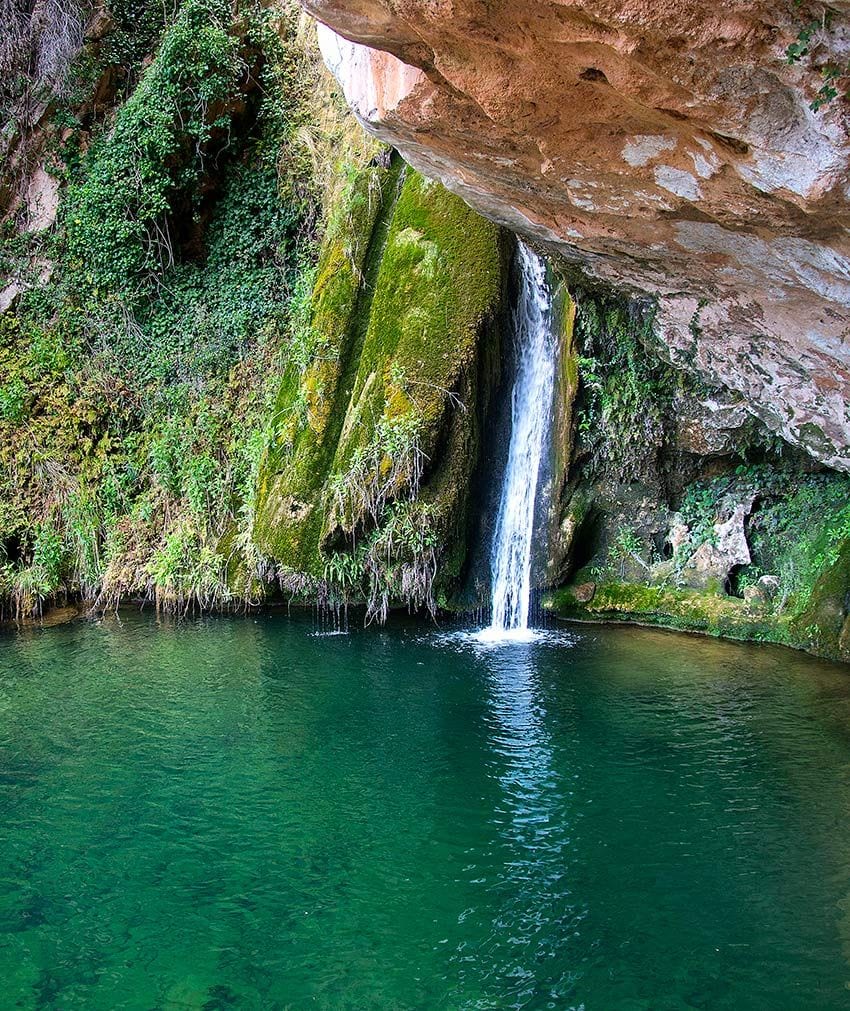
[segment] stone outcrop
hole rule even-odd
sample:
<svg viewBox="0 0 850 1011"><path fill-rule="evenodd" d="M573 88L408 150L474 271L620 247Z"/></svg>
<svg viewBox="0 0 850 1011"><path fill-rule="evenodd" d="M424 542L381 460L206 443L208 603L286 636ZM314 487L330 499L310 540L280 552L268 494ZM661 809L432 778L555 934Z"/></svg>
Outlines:
<svg viewBox="0 0 850 1011"><path fill-rule="evenodd" d="M809 105L821 81L816 65L847 55L850 39L840 13L800 65L790 66L784 52L816 9L760 0L708 5L685 0L656 5L643 0L491 0L304 0L304 7L334 31L320 30L323 52L354 110L369 130L398 147L410 162L463 196L472 206L565 257L583 271L617 287L658 296L657 331L669 360L741 395L749 411L787 439L833 467L850 471L850 358L847 341L850 318L850 142L844 102L839 99L814 112Z"/></svg>
<svg viewBox="0 0 850 1011"><path fill-rule="evenodd" d="M435 610L438 596L458 590L466 571L473 479L484 455L504 338L508 247L501 231L441 186L411 170L396 156L385 165L373 162L356 176L325 238L316 273L303 352L289 361L281 380L269 445L261 463L253 537L266 555L274 560L286 592L338 600L366 584L368 615L385 621L391 602Z"/></svg>
<svg viewBox="0 0 850 1011"><path fill-rule="evenodd" d="M734 567L749 565L752 561L746 537L744 522L752 505L752 500L746 503L738 503L728 519L714 523L714 538L701 544L688 561L683 571L684 582L693 588L704 589L714 585L722 587Z"/></svg>

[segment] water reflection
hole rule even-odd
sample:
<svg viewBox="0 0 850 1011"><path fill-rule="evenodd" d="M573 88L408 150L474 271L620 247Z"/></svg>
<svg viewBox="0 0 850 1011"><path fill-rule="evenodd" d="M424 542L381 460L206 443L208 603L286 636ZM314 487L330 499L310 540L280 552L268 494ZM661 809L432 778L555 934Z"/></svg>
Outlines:
<svg viewBox="0 0 850 1011"><path fill-rule="evenodd" d="M574 893L571 871L575 858L575 833L574 783L557 756L539 684L539 650L532 645L513 645L481 654L485 666L488 701L487 723L491 756L490 767L501 788L501 798L491 815L498 835L495 855L498 873L488 889L495 912L486 950L490 973L495 971L498 982L492 992L513 997L503 1007L560 1007L580 977L576 939L587 913L586 902Z"/></svg>
<svg viewBox="0 0 850 1011"><path fill-rule="evenodd" d="M317 639L313 624L280 618L154 625L144 619L66 628L0 643L0 1006L81 1011L194 1008L456 1009L557 1008L746 1011L832 1011L847 1007L844 899L849 892L850 682L846 671L789 654L639 632L597 629L496 647L465 635L437 638L419 624Z"/></svg>

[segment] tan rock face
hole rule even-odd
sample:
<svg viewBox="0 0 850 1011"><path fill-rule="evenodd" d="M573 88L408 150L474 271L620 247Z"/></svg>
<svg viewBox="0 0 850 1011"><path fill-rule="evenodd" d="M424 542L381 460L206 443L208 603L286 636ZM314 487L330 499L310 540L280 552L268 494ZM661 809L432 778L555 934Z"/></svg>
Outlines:
<svg viewBox="0 0 850 1011"><path fill-rule="evenodd" d="M37 166L30 179L26 194L27 224L27 229L33 232L42 231L51 226L55 220L58 211L59 199L59 180L47 173L42 166Z"/></svg>
<svg viewBox="0 0 850 1011"><path fill-rule="evenodd" d="M727 520L714 524L714 542L706 542L700 545L691 557L683 570L683 578L687 584L696 588L703 589L715 584L722 586L735 566L745 566L751 563L751 557L745 534L744 522L753 502L737 504L732 514Z"/></svg>
<svg viewBox="0 0 850 1011"><path fill-rule="evenodd" d="M788 65L784 53L809 13L789 0L721 0L713 4L684 0L303 0L305 8L340 35L321 30L323 52L357 114L371 131L396 145L413 165L443 181L482 212L544 243L592 275L618 286L659 296L657 328L671 359L744 395L747 407L775 430L835 467L850 470L850 353L847 346L850 321L850 144L845 106L836 101L815 114L808 106L817 83L811 68ZM850 49L850 32L837 26L828 40L835 54Z"/></svg>

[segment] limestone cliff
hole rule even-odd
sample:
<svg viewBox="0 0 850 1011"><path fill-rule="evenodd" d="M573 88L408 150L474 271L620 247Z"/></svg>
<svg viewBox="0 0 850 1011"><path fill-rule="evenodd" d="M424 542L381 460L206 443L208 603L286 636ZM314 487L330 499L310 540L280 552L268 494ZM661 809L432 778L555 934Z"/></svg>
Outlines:
<svg viewBox="0 0 850 1011"><path fill-rule="evenodd" d="M738 394L745 408L787 439L833 467L850 470L850 358L847 341L850 312L850 185L848 121L843 97L813 109L823 98L823 71L846 62L850 36L842 21L843 3L828 11L791 1L702 4L687 0L655 5L644 0L549 0L531 4L505 0L304 0L304 6L335 32L321 31L323 53L362 122L424 172L439 179L485 214L539 241L584 272L620 288L657 296L656 328L670 361ZM794 65L786 55L793 44L804 53Z"/></svg>

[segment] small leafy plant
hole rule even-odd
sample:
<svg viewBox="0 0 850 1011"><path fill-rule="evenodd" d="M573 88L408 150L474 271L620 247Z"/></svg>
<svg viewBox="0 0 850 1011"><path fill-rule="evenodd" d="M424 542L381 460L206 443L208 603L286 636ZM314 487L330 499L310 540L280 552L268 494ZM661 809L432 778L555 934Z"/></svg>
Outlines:
<svg viewBox="0 0 850 1011"><path fill-rule="evenodd" d="M838 15L834 9L825 6L819 18L812 19L800 27L796 39L786 48L786 57L789 64L799 64L806 59L819 76L822 81L810 105L811 110L817 111L840 97L846 97L850 80L850 63L828 59L824 62L817 64L817 55L820 50L827 46ZM795 6L801 7L801 0L795 0Z"/></svg>

